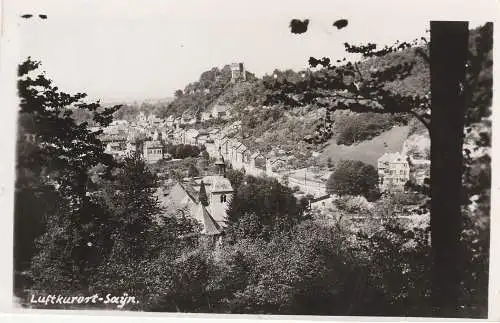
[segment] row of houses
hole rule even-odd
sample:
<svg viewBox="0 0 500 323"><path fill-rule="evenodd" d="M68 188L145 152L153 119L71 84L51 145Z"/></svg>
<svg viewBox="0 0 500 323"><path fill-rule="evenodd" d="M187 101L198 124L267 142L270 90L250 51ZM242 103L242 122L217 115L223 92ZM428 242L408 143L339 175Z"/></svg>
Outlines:
<svg viewBox="0 0 500 323"><path fill-rule="evenodd" d="M168 116L165 121L165 125L170 128L176 129L187 126L192 126L200 122L205 122L213 120L229 120L232 116L232 108L228 105L224 105L216 104L208 111L200 112L200 108L193 112L189 111L184 112L180 117L176 117L173 115Z"/></svg>

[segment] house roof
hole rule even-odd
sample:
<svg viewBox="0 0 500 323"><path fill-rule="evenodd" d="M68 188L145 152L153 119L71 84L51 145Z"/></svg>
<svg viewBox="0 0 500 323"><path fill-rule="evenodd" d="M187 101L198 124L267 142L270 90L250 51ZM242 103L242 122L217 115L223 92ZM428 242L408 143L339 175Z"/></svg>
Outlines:
<svg viewBox="0 0 500 323"><path fill-rule="evenodd" d="M242 153L248 150L248 149L244 144L240 144L242 145L238 146L237 151L241 153Z"/></svg>
<svg viewBox="0 0 500 323"><path fill-rule="evenodd" d="M186 135L194 138L195 137L199 135L199 131L195 129L189 129L186 131Z"/></svg>
<svg viewBox="0 0 500 323"><path fill-rule="evenodd" d="M202 179L205 184L208 193L209 192L233 192L233 189L231 184L229 180L226 178L219 175L208 175L210 176L206 176Z"/></svg>
<svg viewBox="0 0 500 323"><path fill-rule="evenodd" d="M211 134L215 134L219 132L221 130L214 128L216 129L212 129L208 132Z"/></svg>
<svg viewBox="0 0 500 323"><path fill-rule="evenodd" d="M415 165L421 166L425 166L430 165L430 160L424 159L415 159L410 157L411 163Z"/></svg>
<svg viewBox="0 0 500 323"><path fill-rule="evenodd" d="M242 144L242 143L234 139L231 139L231 147L234 149L238 149Z"/></svg>
<svg viewBox="0 0 500 323"><path fill-rule="evenodd" d="M117 141L125 141L127 140L127 136L124 134L119 134L121 133L116 134L110 133L112 134L107 133L109 134L103 134L100 136L100 140L104 142Z"/></svg>
<svg viewBox="0 0 500 323"><path fill-rule="evenodd" d="M391 162L395 160L397 158L404 158L404 156L398 152L394 152L396 153L384 153L378 160L378 162Z"/></svg>
<svg viewBox="0 0 500 323"><path fill-rule="evenodd" d="M194 215L197 220L202 224L203 228L201 232L201 234L208 235L216 235L221 234L222 231L221 228L210 214L206 208L206 207L199 203L195 214Z"/></svg>
<svg viewBox="0 0 500 323"><path fill-rule="evenodd" d="M264 157L260 152L256 152L252 154L250 158L254 159L255 158L260 157L264 158Z"/></svg>
<svg viewBox="0 0 500 323"><path fill-rule="evenodd" d="M213 106L212 111L217 113L222 112L226 112L230 110L231 108L230 106L226 105L218 105L218 104Z"/></svg>
<svg viewBox="0 0 500 323"><path fill-rule="evenodd" d="M144 144L144 148L163 148L163 144L159 141L155 140L153 141L145 141Z"/></svg>

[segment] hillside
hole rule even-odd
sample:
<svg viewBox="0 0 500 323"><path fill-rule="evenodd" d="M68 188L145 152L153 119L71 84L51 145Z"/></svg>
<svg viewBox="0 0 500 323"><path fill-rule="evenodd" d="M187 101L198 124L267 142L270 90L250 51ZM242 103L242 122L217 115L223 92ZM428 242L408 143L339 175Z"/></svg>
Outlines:
<svg viewBox="0 0 500 323"><path fill-rule="evenodd" d="M377 159L386 152L401 152L404 143L409 133L409 126L394 126L393 128L384 132L378 136L372 139L364 141L358 144L348 146L337 144L335 138L329 140L326 147L321 152L320 159L325 162L328 157L334 162L344 159L359 160L365 163L377 166Z"/></svg>
<svg viewBox="0 0 500 323"><path fill-rule="evenodd" d="M312 157L313 152L321 152L320 164L329 157L333 160L344 159L358 159L372 164L385 151L401 151L404 142L415 130L416 120L408 114L374 113L343 111L328 113L326 109L307 98L308 94L319 89L327 92L335 85L332 76L336 72L325 68L297 72L292 70L276 70L260 79L247 71L247 81L231 83L231 66L227 65L220 69L215 67L201 74L199 79L176 91L174 100L162 108L160 116L165 117L169 115L179 116L186 111L193 113L206 111L216 104L231 105L233 119L228 122L241 121L240 140L251 149L267 153L272 152L276 155L296 156L289 161L296 167L319 162ZM423 96L430 91L429 66L415 48L407 48L378 57L370 58L358 62L354 82L361 82L369 78L372 73L399 65L409 66L408 75L401 79L396 79L386 83L386 90L399 94ZM481 82L491 82L491 52L482 61ZM477 48L482 45L476 42L480 29L471 31L470 42L471 52L477 53ZM488 115L483 110L475 114L476 105L470 106L469 113L480 115ZM305 142L304 138L318 136L319 131L322 140ZM480 98L490 96L480 93L474 95ZM196 126L208 126L204 124Z"/></svg>

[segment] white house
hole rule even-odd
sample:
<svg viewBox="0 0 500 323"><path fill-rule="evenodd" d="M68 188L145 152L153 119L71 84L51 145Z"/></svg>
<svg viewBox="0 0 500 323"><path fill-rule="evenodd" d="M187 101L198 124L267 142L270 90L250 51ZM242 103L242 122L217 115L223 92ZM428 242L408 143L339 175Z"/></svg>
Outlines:
<svg viewBox="0 0 500 323"><path fill-rule="evenodd" d="M400 191L404 190L404 187L410 178L410 169L407 156L403 155L398 152L394 153L386 153L379 158L377 166L378 170L379 180L379 187L381 191Z"/></svg>
<svg viewBox="0 0 500 323"><path fill-rule="evenodd" d="M153 163L163 159L164 148L161 142L157 141L146 141L144 142L143 151L143 156L146 162L151 163Z"/></svg>

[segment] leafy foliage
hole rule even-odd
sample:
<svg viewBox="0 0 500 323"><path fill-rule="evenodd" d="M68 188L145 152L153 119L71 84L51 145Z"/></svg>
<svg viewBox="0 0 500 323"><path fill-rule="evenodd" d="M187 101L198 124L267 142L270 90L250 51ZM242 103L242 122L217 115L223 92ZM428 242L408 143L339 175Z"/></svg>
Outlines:
<svg viewBox="0 0 500 323"><path fill-rule="evenodd" d="M233 240L249 236L254 238L258 236L265 239L270 237L272 231L288 231L297 223L302 219L302 211L293 195L292 190L287 187L281 185L276 179L264 178L258 178L247 175L236 191L236 193L231 202L228 212L228 217L231 224L228 235L233 236Z"/></svg>
<svg viewBox="0 0 500 323"><path fill-rule="evenodd" d="M378 180L378 175L376 169L372 166L359 161L341 160L336 164L333 172L327 182L327 191L330 193L340 195L361 195L369 198L373 198Z"/></svg>

